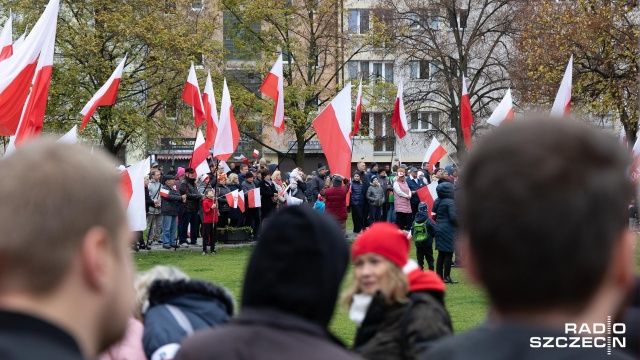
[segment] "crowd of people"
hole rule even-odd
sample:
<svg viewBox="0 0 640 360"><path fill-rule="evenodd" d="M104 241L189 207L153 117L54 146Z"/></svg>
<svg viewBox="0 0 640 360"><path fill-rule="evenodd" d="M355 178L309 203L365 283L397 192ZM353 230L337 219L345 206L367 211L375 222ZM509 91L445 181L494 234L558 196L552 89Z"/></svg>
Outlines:
<svg viewBox="0 0 640 360"><path fill-rule="evenodd" d="M322 206L275 206L267 216L245 272L239 309L230 293L222 287L191 278L175 267L159 266L135 276L129 245L137 241L129 230L112 157L71 144L40 142L28 143L0 162L0 173L9 174L0 190L0 331L0 353L6 359L216 359L420 359L629 359L639 354L640 281L634 276L636 233L628 230L628 202L635 192L627 173L630 156L610 135L573 122L537 119L501 126L476 145L457 181L439 183L439 200L431 211L419 201L413 217L410 182L399 167L393 188L400 188L404 202L393 201L401 226L383 221L363 224L351 248L344 237L344 222L316 210ZM409 257L411 240L423 254L430 237L443 238L464 249L465 272L486 291L489 313L481 326L455 336L452 321L465 312L449 313L446 300L448 276L425 270ZM198 191L192 174L185 169L186 180L178 187L172 174L165 175L160 206L163 225L178 207L163 204L166 197L186 208L189 197L220 210L219 198L206 188ZM349 350L329 330L349 262L354 269L342 294L342 304L357 328ZM325 213L337 196L345 200L349 188L340 176L327 179L326 168L309 188L325 201ZM615 337L624 340L625 348L598 346L597 334L567 332L567 323L578 329L613 322ZM435 267L444 271L454 248L442 249ZM219 192L234 175L222 172L216 179ZM248 172L239 188L257 186ZM582 346L567 346L574 335ZM544 347L532 339L552 339ZM259 169L263 182L272 174ZM41 186L41 177L47 178L47 187ZM31 176L37 166L40 177ZM15 191L26 186L30 192Z"/></svg>

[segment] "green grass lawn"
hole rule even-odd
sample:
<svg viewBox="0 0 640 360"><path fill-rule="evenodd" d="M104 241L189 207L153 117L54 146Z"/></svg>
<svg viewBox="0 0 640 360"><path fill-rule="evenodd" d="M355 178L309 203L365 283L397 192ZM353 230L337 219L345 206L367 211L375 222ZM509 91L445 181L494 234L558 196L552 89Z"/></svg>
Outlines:
<svg viewBox="0 0 640 360"><path fill-rule="evenodd" d="M194 278L204 279L228 288L234 295L239 305L245 269L253 248L245 247L246 248L219 249L217 255L203 256L200 251L188 252L152 252L148 254L134 253L134 259L139 271L146 270L156 265L172 265L181 269ZM449 286L447 287L446 304L452 318L455 331L459 332L475 326L481 322L486 315L486 301L481 291L471 284L460 269L453 268L451 277L461 283ZM348 319L347 311L340 306L336 310L331 326L332 332L347 344L351 344L355 334L355 324ZM351 278L352 265L350 267L343 283L343 289Z"/></svg>

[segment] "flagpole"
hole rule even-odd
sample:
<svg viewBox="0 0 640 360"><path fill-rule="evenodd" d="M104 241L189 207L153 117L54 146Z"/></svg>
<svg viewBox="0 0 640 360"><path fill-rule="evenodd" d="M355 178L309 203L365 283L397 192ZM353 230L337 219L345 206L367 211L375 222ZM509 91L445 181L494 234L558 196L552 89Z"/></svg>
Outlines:
<svg viewBox="0 0 640 360"><path fill-rule="evenodd" d="M459 168L458 164L454 161L448 153L447 151L447 155L449 158L457 168Z"/></svg>

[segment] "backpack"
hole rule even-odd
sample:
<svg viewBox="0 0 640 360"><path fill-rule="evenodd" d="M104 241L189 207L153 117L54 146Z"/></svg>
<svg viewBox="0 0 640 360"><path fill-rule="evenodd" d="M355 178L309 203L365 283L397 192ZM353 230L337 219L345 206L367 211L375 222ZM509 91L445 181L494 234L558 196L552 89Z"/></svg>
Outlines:
<svg viewBox="0 0 640 360"><path fill-rule="evenodd" d="M427 241L428 237L427 228L427 221L423 222L424 223L414 222L414 224L412 234L413 239L415 243L422 243L426 241Z"/></svg>

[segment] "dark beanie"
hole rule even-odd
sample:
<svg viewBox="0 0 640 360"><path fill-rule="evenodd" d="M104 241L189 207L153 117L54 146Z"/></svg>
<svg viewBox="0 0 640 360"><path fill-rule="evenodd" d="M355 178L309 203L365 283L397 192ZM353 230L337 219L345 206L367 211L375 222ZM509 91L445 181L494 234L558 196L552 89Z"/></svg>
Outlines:
<svg viewBox="0 0 640 360"><path fill-rule="evenodd" d="M242 297L242 308L272 308L299 316L326 328L332 318L341 283L348 264L349 250L343 234L335 220L306 206L290 206L277 213L265 224L259 240L250 259L245 278Z"/></svg>
<svg viewBox="0 0 640 360"><path fill-rule="evenodd" d="M342 186L343 179L342 178L342 177L336 175L336 176L333 177L332 182L333 186L337 187Z"/></svg>

